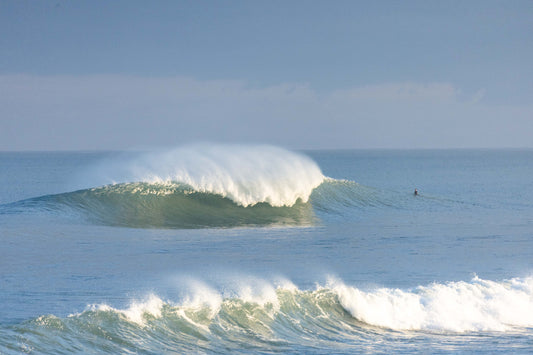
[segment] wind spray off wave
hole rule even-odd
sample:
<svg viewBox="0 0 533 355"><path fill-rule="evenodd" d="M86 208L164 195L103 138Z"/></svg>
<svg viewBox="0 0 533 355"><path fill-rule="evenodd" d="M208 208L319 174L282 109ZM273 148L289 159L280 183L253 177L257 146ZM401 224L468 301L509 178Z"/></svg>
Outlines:
<svg viewBox="0 0 533 355"><path fill-rule="evenodd" d="M120 162L113 162L102 167L100 171L109 184L139 182L154 184L166 184L177 183L188 186L196 192L214 194L231 200L238 205L246 207L265 202L274 207L292 206L299 200L307 202L313 190L323 182L324 177L318 165L306 156L277 147L262 145L192 145L171 150L145 154L138 157Z"/></svg>

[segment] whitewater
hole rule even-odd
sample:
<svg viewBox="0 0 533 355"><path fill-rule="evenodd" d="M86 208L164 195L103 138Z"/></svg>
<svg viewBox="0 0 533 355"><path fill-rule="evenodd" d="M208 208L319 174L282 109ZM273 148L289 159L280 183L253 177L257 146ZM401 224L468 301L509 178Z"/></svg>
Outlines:
<svg viewBox="0 0 533 355"><path fill-rule="evenodd" d="M102 179L116 183L144 182L154 184L168 184L173 182L186 185L196 192L216 194L230 199L237 204L245 207L259 203L267 203L275 207L292 205L299 199L306 203L312 190L318 186L324 178L319 167L308 157L272 146L206 145L194 145L158 152L145 154L119 162L113 161L99 167L99 173Z"/></svg>
<svg viewBox="0 0 533 355"><path fill-rule="evenodd" d="M197 144L143 152L100 152L0 153L0 305L0 353L274 353L385 353L530 352L533 342L533 191L529 177L533 175L533 150L355 151L317 151L297 152L266 145Z"/></svg>

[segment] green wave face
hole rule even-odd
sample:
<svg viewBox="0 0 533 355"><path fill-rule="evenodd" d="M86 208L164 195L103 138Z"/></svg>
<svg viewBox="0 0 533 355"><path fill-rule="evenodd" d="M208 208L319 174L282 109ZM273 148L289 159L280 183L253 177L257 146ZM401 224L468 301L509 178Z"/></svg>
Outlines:
<svg viewBox="0 0 533 355"><path fill-rule="evenodd" d="M333 345L339 336L349 337L364 330L359 328L361 324L350 316L335 299L335 295L329 291L292 292L285 290L275 290L272 299L263 303L237 298L219 299L193 304L178 305L166 302L154 295L144 302L131 305L128 309L122 310L103 305L95 305L81 313L62 318L51 315L36 318L0 332L0 350L3 342L10 344L9 338L16 338L20 343L13 347L17 350L27 347L38 353L100 352L105 353L180 353L217 352L224 348L228 352L247 352L267 349L277 352L290 349L292 344L302 343L311 347L319 343L323 346ZM346 328L353 330L346 335Z"/></svg>
<svg viewBox="0 0 533 355"><path fill-rule="evenodd" d="M115 184L52 195L47 195L0 206L0 214L25 213L33 211L42 212L81 219L93 224L134 228L159 228L182 229L251 227L294 226L312 226L327 220L331 216L341 216L362 213L366 211L386 208L399 209L434 208L444 207L460 202L445 199L420 197L415 199L409 194L386 191L362 185L352 181L326 178L321 184L312 190L306 203L299 199L292 205L274 206L268 202L258 202L248 205L243 205L222 194L199 190L181 182L168 182L158 183L138 182Z"/></svg>
<svg viewBox="0 0 533 355"><path fill-rule="evenodd" d="M252 206L243 207L223 196L206 192L198 192L186 185L176 184L125 183L42 197L49 209L67 209L76 214L80 214L90 222L98 224L137 228L203 228L220 227L225 228L245 226L276 226L311 225L315 223L316 219L310 204L299 201L292 206L273 207L267 203L258 203Z"/></svg>

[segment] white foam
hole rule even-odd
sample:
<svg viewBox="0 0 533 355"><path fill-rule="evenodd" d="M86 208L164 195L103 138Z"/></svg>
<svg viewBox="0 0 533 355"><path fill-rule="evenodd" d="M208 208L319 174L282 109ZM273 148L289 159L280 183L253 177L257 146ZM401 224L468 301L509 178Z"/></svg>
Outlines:
<svg viewBox="0 0 533 355"><path fill-rule="evenodd" d="M215 289L198 280L193 279L187 280L185 287L186 292L178 304L168 305L168 312L173 312L197 328L209 334L211 322L217 322L217 317L224 306L239 307L243 303L259 306L273 319L278 315L285 299L282 295L292 292L296 306L304 312L306 303L300 303L299 296L306 294L335 303L337 298L340 303L354 318L371 325L397 330L411 330L455 332L482 331L506 331L521 328L533 327L533 277L525 278L517 278L500 282L483 280L477 277L468 282L437 283L408 290L382 288L366 291L344 284L341 280L329 279L325 286L317 286L316 291L302 291L290 281L283 279L273 282L254 277L241 276L223 284L224 291ZM165 303L156 295L150 295L140 301L132 301L127 309L116 309L104 304L91 306L89 310L118 313L131 322L144 326L149 317L159 318L164 317L163 310ZM331 316L319 301L313 305L321 310L323 318ZM331 296L324 299L323 294Z"/></svg>
<svg viewBox="0 0 533 355"><path fill-rule="evenodd" d="M178 182L189 185L197 191L217 194L228 198L245 207L264 202L277 206L291 206L299 199L306 203L312 191L323 182L324 177L318 165L306 156L277 147L262 145L204 145L186 146L165 151L143 154L135 158L109 162L100 168L97 174L100 175L99 184L137 182L160 183Z"/></svg>
<svg viewBox="0 0 533 355"><path fill-rule="evenodd" d="M184 298L183 302L181 304L183 309L199 310L207 307L209 310L209 318L213 318L219 311L223 302L223 298L221 294L212 288L200 281L196 280L190 280L187 282L189 293Z"/></svg>
<svg viewBox="0 0 533 355"><path fill-rule="evenodd" d="M159 318L161 317L161 313L164 302L158 297L154 295L149 295L148 299L144 301L139 302L135 301L131 303L129 308L127 310L123 310L122 313L131 321L140 324L144 324L144 318L146 314L153 316L151 317Z"/></svg>
<svg viewBox="0 0 533 355"><path fill-rule="evenodd" d="M147 298L141 301L133 300L127 309L116 309L106 304L90 305L88 308L93 311L114 312L122 315L131 322L141 325L145 325L145 316L149 315L155 318L160 318L162 314L162 310L164 303L158 296L151 294L147 296ZM73 314L69 316L72 317L79 316L79 314Z"/></svg>
<svg viewBox="0 0 533 355"><path fill-rule="evenodd" d="M264 280L258 279L251 279L246 282L240 283L237 290L237 297L244 302L256 304L262 307L269 305L271 305L275 311L279 310L279 300L277 294L276 289L271 283Z"/></svg>
<svg viewBox="0 0 533 355"><path fill-rule="evenodd" d="M430 330L462 332L467 331L505 331L513 327L533 327L533 278L515 279L504 282L497 282L482 280L476 277L470 282L452 282L445 284L436 283L428 286L420 286L415 289L406 291L384 288L366 292L334 280L329 281L330 286L338 296L342 306L356 318L369 324L399 330Z"/></svg>

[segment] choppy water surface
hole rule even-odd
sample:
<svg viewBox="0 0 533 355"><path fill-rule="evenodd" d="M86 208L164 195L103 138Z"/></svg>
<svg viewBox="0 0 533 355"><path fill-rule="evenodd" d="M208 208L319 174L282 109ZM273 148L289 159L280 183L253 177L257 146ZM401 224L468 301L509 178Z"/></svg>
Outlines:
<svg viewBox="0 0 533 355"><path fill-rule="evenodd" d="M533 344L533 150L367 151L314 151L299 153L268 146L198 145L147 153L0 153L0 174L0 353L75 353L294 352L317 353L396 352L529 352Z"/></svg>

